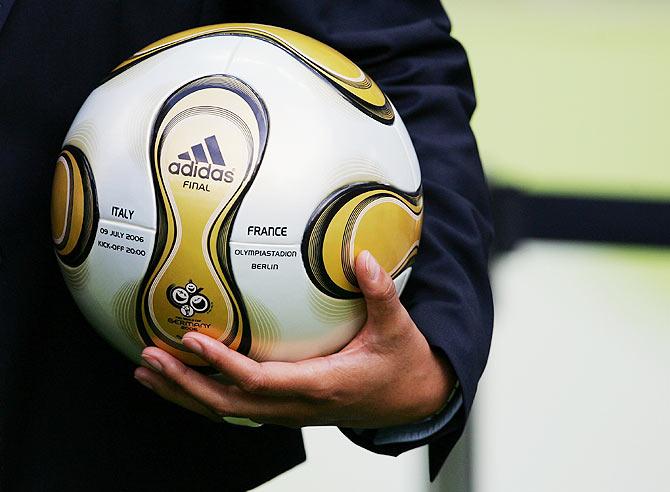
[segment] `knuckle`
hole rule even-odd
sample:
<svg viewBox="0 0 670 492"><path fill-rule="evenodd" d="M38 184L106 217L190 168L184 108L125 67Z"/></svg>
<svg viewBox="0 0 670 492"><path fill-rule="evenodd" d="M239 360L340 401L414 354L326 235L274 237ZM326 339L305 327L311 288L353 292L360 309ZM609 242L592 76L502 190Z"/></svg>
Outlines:
<svg viewBox="0 0 670 492"><path fill-rule="evenodd" d="M341 382L343 376L340 369L333 364L329 362L327 371L328 377L324 377L314 373L310 379L310 383L305 392L307 397L312 400L324 404L331 404L340 400L342 395L342 386Z"/></svg>
<svg viewBox="0 0 670 492"><path fill-rule="evenodd" d="M218 351L208 346L204 347L203 346L202 357L204 359L212 365L216 366L224 363L224 359Z"/></svg>
<svg viewBox="0 0 670 492"><path fill-rule="evenodd" d="M377 300L384 302L390 302L394 300L396 296L396 290L394 282L389 278L381 288L377 296Z"/></svg>
<svg viewBox="0 0 670 492"><path fill-rule="evenodd" d="M231 412L231 409L226 400L222 398L218 398L217 401L213 402L209 407L214 414L219 418L222 418L226 416L230 416Z"/></svg>
<svg viewBox="0 0 670 492"><path fill-rule="evenodd" d="M180 387L187 383L190 377L191 369L185 365L180 363L175 363L170 365L172 366L171 370L171 377Z"/></svg>
<svg viewBox="0 0 670 492"><path fill-rule="evenodd" d="M256 393L265 390L265 379L260 371L255 371L249 373L244 377L240 379L239 383L241 388L247 392L252 393Z"/></svg>
<svg viewBox="0 0 670 492"><path fill-rule="evenodd" d="M331 402L336 400L337 394L336 388L331 381L327 380L325 378L315 382L311 386L307 391L307 395L312 399L322 402Z"/></svg>

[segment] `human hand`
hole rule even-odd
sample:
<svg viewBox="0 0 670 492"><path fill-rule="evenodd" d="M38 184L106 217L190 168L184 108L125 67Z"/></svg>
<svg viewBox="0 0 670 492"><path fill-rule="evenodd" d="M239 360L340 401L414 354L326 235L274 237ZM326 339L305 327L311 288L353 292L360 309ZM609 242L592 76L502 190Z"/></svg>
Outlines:
<svg viewBox="0 0 670 492"><path fill-rule="evenodd" d="M298 427L310 425L333 425L356 428L376 428L417 422L439 411L446 402L456 380L453 370L447 360L433 351L399 300L393 281L369 252L363 251L355 260L356 276L367 305L367 320L355 338L336 354L296 362L257 362L229 348L208 336L194 332L184 335L182 343L221 373L220 381L199 373L157 347L146 347L141 355L148 367L138 367L135 372L136 379L162 397L193 411L218 421L225 417L248 417L256 422Z"/></svg>

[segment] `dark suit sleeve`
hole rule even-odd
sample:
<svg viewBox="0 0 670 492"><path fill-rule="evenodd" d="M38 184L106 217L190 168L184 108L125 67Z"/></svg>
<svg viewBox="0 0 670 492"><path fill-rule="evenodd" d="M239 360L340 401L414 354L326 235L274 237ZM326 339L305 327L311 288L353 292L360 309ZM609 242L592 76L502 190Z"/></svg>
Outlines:
<svg viewBox="0 0 670 492"><path fill-rule="evenodd" d="M376 452L395 455L429 441L431 445L431 476L435 475L462 431L487 359L491 337L493 310L487 268L492 231L487 189L475 141L469 123L475 104L474 90L466 55L461 45L450 36L450 23L438 0L370 1L321 1L307 2L283 0L264 4L263 12L274 22L312 36L334 47L357 62L386 92L405 122L419 157L425 200L425 219L419 254L402 299L417 325L434 349L443 353L453 365L461 385L463 404L459 412L447 425L427 439L406 443L374 445L371 431L359 434L343 429L346 435L356 443Z"/></svg>

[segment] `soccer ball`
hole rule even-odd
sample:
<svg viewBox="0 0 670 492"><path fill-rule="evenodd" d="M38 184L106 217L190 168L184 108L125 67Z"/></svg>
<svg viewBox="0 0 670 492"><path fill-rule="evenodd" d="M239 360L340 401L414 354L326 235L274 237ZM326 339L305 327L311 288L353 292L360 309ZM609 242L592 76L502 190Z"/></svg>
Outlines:
<svg viewBox="0 0 670 492"><path fill-rule="evenodd" d="M119 65L86 100L67 134L55 168L51 215L54 246L67 286L88 320L111 344L136 361L145 345L159 346L193 367L206 365L180 342L187 331L202 332L257 360L297 360L336 352L352 338L365 321L365 306L354 275L354 259L360 250L369 249L402 290L417 252L422 221L422 199L418 161L406 129L387 97L367 75L341 54L312 38L281 28L252 24L223 24L185 31L150 45Z"/></svg>

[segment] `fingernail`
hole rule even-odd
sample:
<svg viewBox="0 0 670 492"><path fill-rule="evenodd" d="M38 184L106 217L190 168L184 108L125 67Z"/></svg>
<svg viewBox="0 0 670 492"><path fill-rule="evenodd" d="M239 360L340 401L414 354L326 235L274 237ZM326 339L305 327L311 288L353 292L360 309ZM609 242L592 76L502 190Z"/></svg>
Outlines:
<svg viewBox="0 0 670 492"><path fill-rule="evenodd" d="M203 350L201 343L191 337L185 337L182 339L182 343L189 349L196 354L200 354L204 351Z"/></svg>
<svg viewBox="0 0 670 492"><path fill-rule="evenodd" d="M380 268L379 264L373 256L369 251L364 251L364 254L366 254L365 261L366 267L370 280L375 280L379 274Z"/></svg>
<svg viewBox="0 0 670 492"><path fill-rule="evenodd" d="M147 388L153 391L154 389L150 383L146 380L135 375L135 379L141 384Z"/></svg>
<svg viewBox="0 0 670 492"><path fill-rule="evenodd" d="M143 354L142 357L145 362L154 370L159 373L163 370L162 366L158 360L153 357L149 356Z"/></svg>

